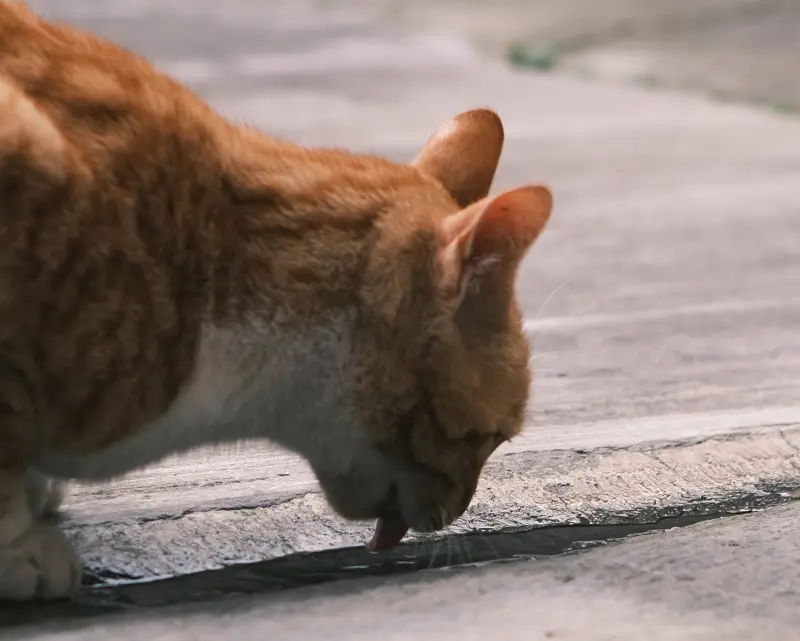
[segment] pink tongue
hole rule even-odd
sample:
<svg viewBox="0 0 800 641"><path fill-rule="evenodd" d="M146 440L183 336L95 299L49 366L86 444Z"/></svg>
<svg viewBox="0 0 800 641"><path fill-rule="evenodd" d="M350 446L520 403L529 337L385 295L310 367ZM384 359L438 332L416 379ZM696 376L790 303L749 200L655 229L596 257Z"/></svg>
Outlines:
<svg viewBox="0 0 800 641"><path fill-rule="evenodd" d="M391 512L386 515L378 518L374 535L365 548L370 551L381 551L390 549L399 544L407 532L409 527L404 521L399 512Z"/></svg>

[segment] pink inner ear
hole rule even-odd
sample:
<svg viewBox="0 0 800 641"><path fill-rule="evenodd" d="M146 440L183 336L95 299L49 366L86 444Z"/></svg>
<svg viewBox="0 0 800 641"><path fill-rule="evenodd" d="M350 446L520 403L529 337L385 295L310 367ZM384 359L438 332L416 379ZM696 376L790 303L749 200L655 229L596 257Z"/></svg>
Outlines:
<svg viewBox="0 0 800 641"><path fill-rule="evenodd" d="M467 263L482 273L484 267L497 275L504 274L511 278L517 266L546 224L552 209L552 196L547 188L538 186L521 188L503 193L492 199L484 199L449 217L442 222L439 229L439 260L443 285L455 291L462 291L466 274L464 268Z"/></svg>
<svg viewBox="0 0 800 641"><path fill-rule="evenodd" d="M473 219L473 224L467 233L471 237L467 240L463 236L458 240L469 243L466 255L472 260L480 261L486 257L494 256L501 262L513 266L522 258L541 232L550 216L553 202L551 192L545 186L525 187L502 193L484 205L481 214Z"/></svg>

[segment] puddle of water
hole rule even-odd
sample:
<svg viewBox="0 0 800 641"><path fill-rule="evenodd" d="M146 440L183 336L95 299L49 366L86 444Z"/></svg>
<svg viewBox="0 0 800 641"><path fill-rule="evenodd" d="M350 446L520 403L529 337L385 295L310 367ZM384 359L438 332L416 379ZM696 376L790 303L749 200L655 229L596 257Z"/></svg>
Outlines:
<svg viewBox="0 0 800 641"><path fill-rule="evenodd" d="M231 566L221 569L151 581L123 581L112 579L113 583L86 588L75 603L47 606L54 616L83 616L131 608L160 606L208 600L224 596L263 593L314 585L337 580L403 574L424 570L449 570L498 563L517 562L582 550L647 532L691 525L721 515L695 515L666 518L652 523L609 525L584 525L549 527L516 532L473 533L431 542L407 543L387 552L375 553L367 552L363 547L343 548L320 552L292 555L261 562ZM24 607L13 616L21 624L26 617ZM36 619L41 620L43 612L38 605Z"/></svg>
<svg viewBox="0 0 800 641"><path fill-rule="evenodd" d="M694 515L665 518L653 523L610 525L581 525L541 528L515 532L472 533L431 542L412 542L383 553L370 553L362 547L342 548L319 552L291 555L257 563L233 565L222 569L146 582L117 582L113 587L97 586L86 590L79 601L83 604L102 608L156 606L205 600L223 595L258 593L289 589L345 579L404 574L422 570L445 569L469 565L528 560L586 549L641 533L691 525L720 515Z"/></svg>
<svg viewBox="0 0 800 641"><path fill-rule="evenodd" d="M93 577L95 585L86 587L75 601L67 603L21 605L10 609L0 606L0 626L4 627L64 618L95 616L122 610L190 603L234 595L259 594L347 579L405 574L423 570L455 570L497 563L517 562L581 551L619 541L634 535L692 525L704 521L749 512L789 501L793 499L771 487L771 492L758 498L743 497L712 512L683 514L660 518L655 514L650 522L607 524L587 524L547 527L509 532L478 532L427 542L410 542L387 552L371 553L362 547L342 548L319 552L291 555L255 563L230 566L222 569L150 581L126 581L121 577Z"/></svg>

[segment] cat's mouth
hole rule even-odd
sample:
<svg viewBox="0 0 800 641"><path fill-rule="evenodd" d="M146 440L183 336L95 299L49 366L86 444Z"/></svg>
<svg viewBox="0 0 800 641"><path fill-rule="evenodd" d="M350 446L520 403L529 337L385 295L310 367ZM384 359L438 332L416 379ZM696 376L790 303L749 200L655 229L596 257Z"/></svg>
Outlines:
<svg viewBox="0 0 800 641"><path fill-rule="evenodd" d="M400 508L397 485L393 484L387 497L380 509L373 537L366 546L369 551L379 551L391 549L399 544L410 528L403 516Z"/></svg>
<svg viewBox="0 0 800 641"><path fill-rule="evenodd" d="M378 517L376 524L375 532L371 540L367 544L366 548L370 551L379 551L391 549L399 544L409 529L399 510L394 512L388 512L384 515Z"/></svg>

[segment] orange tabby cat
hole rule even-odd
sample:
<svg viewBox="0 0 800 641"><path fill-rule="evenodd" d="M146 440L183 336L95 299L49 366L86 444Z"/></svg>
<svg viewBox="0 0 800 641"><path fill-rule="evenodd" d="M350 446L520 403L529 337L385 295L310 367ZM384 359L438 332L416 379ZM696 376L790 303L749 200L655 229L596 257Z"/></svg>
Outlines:
<svg viewBox="0 0 800 641"><path fill-rule="evenodd" d="M530 383L529 354L513 292L518 264L549 218L553 200L545 187L524 187L487 198L502 146L503 128L495 113L481 109L458 115L431 138L411 165L341 151L304 149L225 121L192 93L126 50L72 28L45 23L21 5L0 0L0 599L56 598L68 595L79 582L79 565L60 531L40 519L59 504L57 479L106 479L192 447L258 437L272 440L308 458L331 505L347 519L379 518L373 549L396 545L408 530L429 531L447 526L469 506L483 464L498 445L520 431Z"/></svg>

